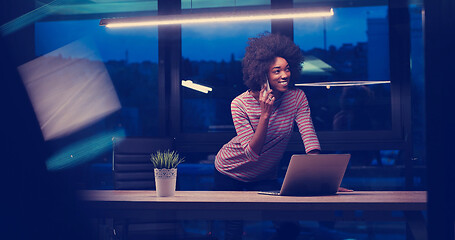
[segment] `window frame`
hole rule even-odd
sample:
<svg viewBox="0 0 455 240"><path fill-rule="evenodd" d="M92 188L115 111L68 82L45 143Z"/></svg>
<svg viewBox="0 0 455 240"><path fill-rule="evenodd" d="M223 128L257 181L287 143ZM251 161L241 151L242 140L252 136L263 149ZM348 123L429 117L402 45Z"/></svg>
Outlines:
<svg viewBox="0 0 455 240"><path fill-rule="evenodd" d="M408 10L406 5L403 11L403 4L404 0L397 2L391 1L388 8L389 24L390 75L391 85L391 121L392 125L391 130L359 131L318 131L317 134L323 151L377 150L386 149L397 149L409 152L410 116L410 99L402 99L410 93L410 80L409 61L405 61L409 58L409 27L405 28L402 21L403 17L399 15ZM180 150L187 152L208 151L216 153L223 144L227 143L230 139L236 135L236 132L228 133L186 133L182 131L181 120L174 122L176 124L171 127L171 136L175 138ZM285 21L271 21L272 29L272 33L280 33L293 37L293 20L287 20ZM303 145L299 132L294 132L290 140L287 151L298 152L304 151ZM174 106L170 111L170 115L180 120L181 106ZM178 89L173 95L179 99L181 99L180 92ZM180 78L176 78L171 81L179 82ZM390 51L390 49L398 49L401 51Z"/></svg>
<svg viewBox="0 0 455 240"><path fill-rule="evenodd" d="M406 181L406 187L412 187L412 173L411 110L411 102L410 49L410 24L407 0L388 0L390 69L391 91L391 108L392 126L391 130L366 131L321 131L317 132L323 151L345 151L384 150L389 149L402 151L400 155L405 165ZM159 127L158 137L174 137L177 151L190 153L203 152L216 154L222 146L235 136L236 132L192 133L186 133L182 131L181 107L182 103L180 69L182 57L182 46L181 25L169 27L158 27L158 49ZM182 13L181 0L158 0L158 12L148 13L153 15ZM116 14L56 16L49 16L40 21L75 20L134 15L135 13ZM293 38L293 21L288 19L283 21L271 21L271 28L273 33L279 32ZM288 145L287 152L303 153L304 149L302 141L298 132L294 132ZM350 1L350 6L359 6L384 4L384 0L370 1ZM309 6L319 4L323 6L342 7L343 1L312 2ZM271 8L283 7L283 1L271 0ZM291 5L293 0L286 0ZM300 7L302 4L293 4Z"/></svg>
<svg viewBox="0 0 455 240"><path fill-rule="evenodd" d="M407 0L389 1L388 5L389 27L389 49L396 49L400 51L390 51L391 108L392 126L391 130L362 131L318 131L317 134L323 150L331 151L338 150L342 151L357 150L396 149L409 151L410 126L411 121L410 102L410 80L409 59L410 55L409 20L404 20L403 14L409 18ZM217 152L221 146L235 136L236 132L196 133L186 133L182 131L181 106L182 101L180 81L181 50L181 25L158 27L158 50L159 130L158 136L175 138L179 149L190 152L202 151L207 152ZM177 14L182 12L180 0L158 0L158 12L144 12L139 14L150 14L154 15ZM283 1L271 0L271 8L289 7L294 5L299 7L306 6L320 6L343 7L343 1L328 1L308 4L300 3L294 3L290 0ZM49 16L41 21L94 19L92 18L127 16L134 15L134 13L118 13L108 14L104 13L98 16L93 14L83 15ZM272 33L281 33L293 38L293 20L272 20L271 25ZM294 132L289 143L287 151L299 152L303 151L303 145L298 132ZM352 1L349 7L356 6L374 6L384 4L384 0L375 1Z"/></svg>

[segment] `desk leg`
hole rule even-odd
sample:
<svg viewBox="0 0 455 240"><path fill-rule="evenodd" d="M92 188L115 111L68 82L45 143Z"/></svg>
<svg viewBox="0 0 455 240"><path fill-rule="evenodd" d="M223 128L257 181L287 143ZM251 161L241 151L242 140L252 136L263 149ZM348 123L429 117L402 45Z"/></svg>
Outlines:
<svg viewBox="0 0 455 240"><path fill-rule="evenodd" d="M411 240L427 240L427 233L426 222L424 217L421 211L413 211L411 212L405 212L405 214L407 225L407 233L409 239L409 236Z"/></svg>
<svg viewBox="0 0 455 240"><path fill-rule="evenodd" d="M118 238L116 237L115 230L113 226L113 222L112 219L106 218L97 218L95 219L91 219L91 220L93 239L102 240L117 240Z"/></svg>

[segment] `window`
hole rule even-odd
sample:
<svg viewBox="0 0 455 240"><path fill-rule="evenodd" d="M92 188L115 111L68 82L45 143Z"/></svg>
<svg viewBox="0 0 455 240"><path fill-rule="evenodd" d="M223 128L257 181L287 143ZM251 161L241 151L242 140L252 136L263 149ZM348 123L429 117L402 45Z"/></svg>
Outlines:
<svg viewBox="0 0 455 240"><path fill-rule="evenodd" d="M220 24L213 25L209 24L192 26L182 26L182 63L181 76L183 80L202 85L212 89L206 93L182 86L182 131L187 133L208 132L233 132L234 128L231 115L230 106L231 101L238 95L247 90L246 86L243 84L241 64L248 38L270 30L270 21L263 21L265 22Z"/></svg>
<svg viewBox="0 0 455 240"><path fill-rule="evenodd" d="M314 126L317 131L346 131L391 130L392 126L391 107L391 97L389 61L389 38L388 29L387 6L372 6L368 7L334 8L334 16L327 18L294 20L294 34L295 42L301 47L305 59L299 84L306 93L309 100ZM349 86L345 86L347 82Z"/></svg>

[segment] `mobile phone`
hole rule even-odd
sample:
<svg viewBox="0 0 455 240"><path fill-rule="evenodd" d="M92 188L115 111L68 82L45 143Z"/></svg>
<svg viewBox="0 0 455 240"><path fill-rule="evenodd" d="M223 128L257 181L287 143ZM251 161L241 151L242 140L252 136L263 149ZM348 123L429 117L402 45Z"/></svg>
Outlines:
<svg viewBox="0 0 455 240"><path fill-rule="evenodd" d="M267 93L270 89L270 87L269 82L267 76L266 78L266 89L263 93L263 97L266 97Z"/></svg>

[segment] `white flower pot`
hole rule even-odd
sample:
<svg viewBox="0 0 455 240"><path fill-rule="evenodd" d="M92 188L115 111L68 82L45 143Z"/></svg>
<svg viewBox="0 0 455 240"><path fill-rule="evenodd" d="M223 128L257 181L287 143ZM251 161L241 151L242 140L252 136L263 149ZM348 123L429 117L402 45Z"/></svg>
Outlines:
<svg viewBox="0 0 455 240"><path fill-rule="evenodd" d="M169 169L159 169L155 168L154 170L155 176L155 183L157 195L159 197L168 197L173 196L175 195L176 183L177 172L177 168Z"/></svg>

